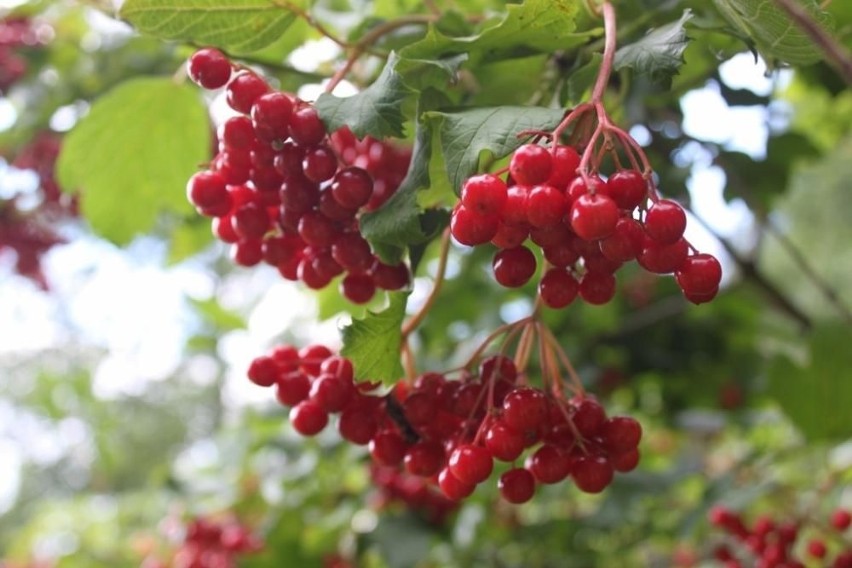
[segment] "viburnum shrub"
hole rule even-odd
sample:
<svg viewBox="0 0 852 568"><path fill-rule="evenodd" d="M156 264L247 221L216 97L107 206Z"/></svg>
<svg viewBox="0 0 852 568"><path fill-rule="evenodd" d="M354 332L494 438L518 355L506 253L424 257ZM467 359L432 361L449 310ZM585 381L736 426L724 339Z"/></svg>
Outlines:
<svg viewBox="0 0 852 568"><path fill-rule="evenodd" d="M516 131L507 167L492 173L471 173L461 182L449 221L435 209L413 214L410 184L393 195L400 185L423 182L422 139L410 151L367 136L357 137L363 113L379 106L367 91L348 101L325 94L314 104L273 88L257 71L239 65L213 47L199 50L188 60L188 76L205 89L222 89L233 113L217 129L218 152L207 168L190 178L186 193L200 214L213 218L213 232L232 247L232 259L242 266L270 263L285 277L319 290L341 275L340 292L353 303L367 303L378 289L392 291L389 307L345 328L343 349L339 354L324 345L278 346L251 361L247 376L256 385L273 389L294 430L309 437L333 427L344 440L367 448L373 462L372 477L384 502L401 501L439 523L481 484L493 479L502 500L516 505L531 500L539 485L569 482L585 493L601 493L619 473L631 472L639 463L642 425L630 416L610 416L595 396L587 392L564 350L540 316L542 306L565 308L579 295L588 304L605 304L616 294L615 272L632 259L650 273L673 273L686 298L696 304L711 300L717 292L722 270L717 259L696 250L683 238L687 217L681 205L657 194L652 169L641 147L611 120L602 104L615 54L615 15L610 3L603 4L606 39L603 59L590 101L573 108L553 129ZM461 368L418 371L409 339L439 297L446 270L451 236L464 245L496 245L492 266L495 278L503 287L520 288L539 271L535 247L540 247L544 265L532 314L494 330ZM423 252L413 249L442 233L434 286L417 312L403 323L411 273ZM329 93L364 50L360 45L327 86ZM352 130L336 118L345 104L354 105ZM383 73L378 83L393 82L393 76Z"/></svg>

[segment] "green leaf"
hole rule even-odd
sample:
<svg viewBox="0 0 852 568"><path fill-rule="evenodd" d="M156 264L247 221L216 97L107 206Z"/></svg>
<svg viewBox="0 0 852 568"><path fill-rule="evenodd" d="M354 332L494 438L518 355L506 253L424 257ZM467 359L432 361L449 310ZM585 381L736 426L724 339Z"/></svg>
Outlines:
<svg viewBox="0 0 852 568"><path fill-rule="evenodd" d="M583 43L589 35L598 34L597 30L580 34L573 32L576 28L575 20L581 5L580 0L528 0L520 4L510 4L506 6L506 13L503 19L487 27L477 35L451 38L440 31L437 26L431 26L423 39L403 49L401 53L404 57L429 59L441 57L451 53L468 53L472 58L493 60L539 52L550 53L556 50L569 48Z"/></svg>
<svg viewBox="0 0 852 568"><path fill-rule="evenodd" d="M404 136L403 125L405 121L401 108L402 102L410 93L401 76L395 69L400 57L392 53L388 59L382 72L373 84L356 95L344 98L325 93L320 96L315 105L320 116L330 132L346 126L359 138L369 135L379 138L392 137L400 137Z"/></svg>
<svg viewBox="0 0 852 568"><path fill-rule="evenodd" d="M119 15L140 31L163 39L188 41L203 45L210 45L226 48L232 52L247 53L258 50L278 40L295 20L297 15L273 0L126 0L120 10ZM293 3L301 8L303 3L297 0Z"/></svg>
<svg viewBox="0 0 852 568"><path fill-rule="evenodd" d="M405 314L405 310L408 296L407 292L388 293L390 301L389 306L380 312L369 311L364 319L356 319L342 330L343 346L340 353L352 361L355 371L355 377L360 380L380 380L387 384L392 383L402 377L403 371L400 360L400 348L402 337L401 327Z"/></svg>
<svg viewBox="0 0 852 568"><path fill-rule="evenodd" d="M504 157L525 142L516 135L522 131L532 129L551 130L557 126L563 117L563 110L534 107L522 107L505 106L445 112L432 111L425 114L432 120L441 124L439 128L442 152L444 157L448 178L457 193L466 177L478 170L481 157L486 153L497 159Z"/></svg>
<svg viewBox="0 0 852 568"><path fill-rule="evenodd" d="M83 215L98 234L119 244L127 244L135 235L152 230L158 212L169 211L190 216L192 209L185 197L185 182L209 156L211 131L209 118L195 88L189 84L177 84L168 78L139 78L126 81L104 95L93 104L89 113L65 138L57 166L57 173L61 186L71 191L80 190L82 194L81 206Z"/></svg>
<svg viewBox="0 0 852 568"><path fill-rule="evenodd" d="M846 380L852 367L852 351L848 347L852 338L852 330L842 325L826 325L815 329L810 335L808 362L798 363L782 355L773 360L769 368L770 393L778 402L784 411L810 441L825 440L847 440L852 434L852 415L849 411L852 406L852 381Z"/></svg>
<svg viewBox="0 0 852 568"><path fill-rule="evenodd" d="M721 13L732 26L750 38L767 63L771 68L773 60L779 60L795 65L806 65L819 61L822 55L809 36L798 27L782 9L778 8L773 0L715 0L715 4ZM799 0L800 4L806 9L816 21L823 24L827 22L826 14L820 8L816 0Z"/></svg>
<svg viewBox="0 0 852 568"><path fill-rule="evenodd" d="M468 54L459 54L441 59L420 59L400 58L396 64L395 71L401 75L404 83L414 90L421 91L428 87L445 88L448 83L455 82L458 69L468 58Z"/></svg>
<svg viewBox="0 0 852 568"><path fill-rule="evenodd" d="M639 73L649 75L652 80L666 87L671 86L671 78L678 73L679 68L684 62L683 53L687 46L688 40L684 27L685 23L692 17L691 11L687 9L678 21L663 26L652 31L638 41L620 48L615 54L614 68L618 70L628 67Z"/></svg>

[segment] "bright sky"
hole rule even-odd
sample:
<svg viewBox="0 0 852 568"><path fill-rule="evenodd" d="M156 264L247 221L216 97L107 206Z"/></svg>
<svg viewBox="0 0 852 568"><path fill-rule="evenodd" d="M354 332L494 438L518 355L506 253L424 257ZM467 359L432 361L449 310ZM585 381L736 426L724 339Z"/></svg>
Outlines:
<svg viewBox="0 0 852 568"><path fill-rule="evenodd" d="M0 254L0 309L0 367L20 355L71 343L100 346L108 353L93 370L95 392L106 398L135 393L147 382L169 378L183 357L182 346L199 324L186 298L206 299L215 294L224 307L247 314L248 329L231 332L220 340L220 356L227 367L228 381L223 395L228 403L237 403L267 398L265 392L247 388L243 373L250 359L263 352L273 338L290 326L300 329L304 340L311 338L333 344L337 343L339 321L315 323L316 304L294 284L283 281L272 268L240 270L221 284L196 260L165 268L165 246L151 239L139 239L124 251L89 236L80 236L65 246L53 248L43 262L53 290L45 295L24 279L10 275L11 259ZM728 108L714 85L688 93L680 102L685 113L684 130L694 137L723 143L727 147L761 157L768 134L768 118L762 108ZM66 432L40 433L43 444L20 443L42 429L5 408L0 401L0 515L11 505L19 482L19 464L24 460L59 459L50 447L67 447L67 436L86 440L85 428L64 425ZM740 203L726 204L722 198L724 172L710 165L710 157L698 153L687 158L698 160L689 187L696 210L722 235L731 236L748 220L748 210ZM767 94L779 79L766 79L763 66L755 65L751 55L743 54L722 65L720 74L728 85ZM0 196L32 185L33 179L0 167ZM692 220L686 236L699 248L723 256L716 241ZM0 97L0 130L10 128L15 118L8 102ZM212 367L201 365L196 368L201 381Z"/></svg>

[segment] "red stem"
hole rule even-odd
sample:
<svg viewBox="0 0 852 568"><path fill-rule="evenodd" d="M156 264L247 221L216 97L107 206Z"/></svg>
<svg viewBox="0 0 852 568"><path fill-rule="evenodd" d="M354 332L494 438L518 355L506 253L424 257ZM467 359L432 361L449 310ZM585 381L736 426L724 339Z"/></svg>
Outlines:
<svg viewBox="0 0 852 568"><path fill-rule="evenodd" d="M591 97L591 102L596 103L601 101L612 71L616 47L616 18L615 11L611 3L607 1L603 3L602 7L605 32L605 42L603 60Z"/></svg>

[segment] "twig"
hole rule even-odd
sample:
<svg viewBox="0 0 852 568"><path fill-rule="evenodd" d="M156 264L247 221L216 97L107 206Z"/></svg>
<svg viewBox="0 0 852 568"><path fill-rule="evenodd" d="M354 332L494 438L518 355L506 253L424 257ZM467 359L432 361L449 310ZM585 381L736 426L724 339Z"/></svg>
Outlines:
<svg viewBox="0 0 852 568"><path fill-rule="evenodd" d="M610 2L605 1L602 6L605 30L605 41L603 59L591 96L591 103L599 102L602 98L604 92L609 81L613 65L616 47L616 38L617 34L615 10Z"/></svg>
<svg viewBox="0 0 852 568"><path fill-rule="evenodd" d="M780 242L779 243L797 266L808 278L812 283L833 306L847 322L852 323L852 310L847 306L843 302L834 288L828 284L822 276L817 272L795 244L769 220L762 227Z"/></svg>
<svg viewBox="0 0 852 568"><path fill-rule="evenodd" d="M774 0L776 5L784 11L810 38L826 56L826 60L848 84L852 84L852 55L823 28L813 18L801 5L792 0Z"/></svg>
<svg viewBox="0 0 852 568"><path fill-rule="evenodd" d="M418 312L414 315L403 325L402 332L403 342L415 330L426 316L434 303L439 293L444 281L449 250L450 242L450 230L448 228L443 231L439 256L439 263L433 287L428 297Z"/></svg>

